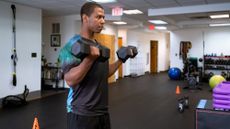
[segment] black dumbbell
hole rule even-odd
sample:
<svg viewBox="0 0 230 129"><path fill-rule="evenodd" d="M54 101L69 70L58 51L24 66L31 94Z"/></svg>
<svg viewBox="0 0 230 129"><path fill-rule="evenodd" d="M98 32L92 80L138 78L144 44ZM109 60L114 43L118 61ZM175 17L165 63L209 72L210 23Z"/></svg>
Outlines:
<svg viewBox="0 0 230 129"><path fill-rule="evenodd" d="M188 96L184 96L184 97L178 99L178 110L180 113L184 112L185 107L186 108L189 108L189 97Z"/></svg>
<svg viewBox="0 0 230 129"><path fill-rule="evenodd" d="M81 60L85 58L85 57L89 55L90 51L90 47L91 45L94 46L98 47L98 48L100 52L99 61L103 62L109 59L110 57L110 49L107 48L101 45L97 44L97 45L90 40L85 39L82 39L78 40L78 42L74 43L71 49L72 54L78 58L82 59Z"/></svg>
<svg viewBox="0 0 230 129"><path fill-rule="evenodd" d="M134 46L129 45L128 47L132 50L132 56L131 54L130 58L134 58L138 53L137 48Z"/></svg>
<svg viewBox="0 0 230 129"><path fill-rule="evenodd" d="M108 49L108 48L101 45L99 46L98 47L100 51L100 54L99 61L103 62L107 61L110 57L110 49Z"/></svg>
<svg viewBox="0 0 230 129"><path fill-rule="evenodd" d="M90 46L89 45L84 43L84 42L81 41L83 40L79 40L73 44L71 48L71 51L74 56L81 59L81 60L87 56L89 55L90 51Z"/></svg>
<svg viewBox="0 0 230 129"><path fill-rule="evenodd" d="M178 99L178 110L180 113L184 112L184 102L183 98L179 98L181 99Z"/></svg>
<svg viewBox="0 0 230 129"><path fill-rule="evenodd" d="M189 97L188 96L184 96L184 106L185 108L189 108Z"/></svg>
<svg viewBox="0 0 230 129"><path fill-rule="evenodd" d="M122 47L116 52L119 59L124 63L125 63L128 58L133 58L138 54L137 49L137 48L133 46L130 46L126 47Z"/></svg>

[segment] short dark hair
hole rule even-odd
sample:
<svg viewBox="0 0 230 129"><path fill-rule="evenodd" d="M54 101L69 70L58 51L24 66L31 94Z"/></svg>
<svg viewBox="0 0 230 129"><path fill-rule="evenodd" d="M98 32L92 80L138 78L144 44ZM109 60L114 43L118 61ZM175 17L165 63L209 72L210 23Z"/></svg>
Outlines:
<svg viewBox="0 0 230 129"><path fill-rule="evenodd" d="M102 9L104 9L101 5L95 2L86 2L81 8L80 12L81 16L81 21L83 21L82 17L84 13L85 14L88 16L90 16L93 12L96 7L98 7Z"/></svg>

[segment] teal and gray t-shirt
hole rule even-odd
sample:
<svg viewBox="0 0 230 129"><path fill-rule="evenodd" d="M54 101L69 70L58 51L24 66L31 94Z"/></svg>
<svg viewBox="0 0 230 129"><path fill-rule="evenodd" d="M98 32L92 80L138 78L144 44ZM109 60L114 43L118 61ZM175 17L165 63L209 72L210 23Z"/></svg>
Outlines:
<svg viewBox="0 0 230 129"><path fill-rule="evenodd" d="M93 116L98 115L102 115L106 113L108 113L108 81L109 63L108 61L104 62L99 62L101 61L96 60L89 71L88 72L85 77L78 85L73 88L70 86L70 88L67 100L67 112L72 112L80 115ZM71 46L80 39L81 39L81 35L75 35L74 37L70 39L68 43L62 48L59 54L59 60L61 64L61 66L66 64L67 63L78 64L81 60L75 57L71 54ZM91 45L93 45L97 46L96 42ZM68 70L65 69L65 72L68 72Z"/></svg>

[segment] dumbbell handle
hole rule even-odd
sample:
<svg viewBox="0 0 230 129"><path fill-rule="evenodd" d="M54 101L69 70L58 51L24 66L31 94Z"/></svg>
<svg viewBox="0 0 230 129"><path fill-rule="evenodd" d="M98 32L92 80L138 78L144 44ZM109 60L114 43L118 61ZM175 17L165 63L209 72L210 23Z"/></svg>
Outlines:
<svg viewBox="0 0 230 129"><path fill-rule="evenodd" d="M100 52L99 61L103 62L109 59L110 57L110 50L107 48L97 43L97 44L93 42L90 40L83 38L85 39L82 39L75 43L72 47L72 52L75 57L76 55L76 57L81 59L81 60L90 54L90 46L94 46L98 48Z"/></svg>

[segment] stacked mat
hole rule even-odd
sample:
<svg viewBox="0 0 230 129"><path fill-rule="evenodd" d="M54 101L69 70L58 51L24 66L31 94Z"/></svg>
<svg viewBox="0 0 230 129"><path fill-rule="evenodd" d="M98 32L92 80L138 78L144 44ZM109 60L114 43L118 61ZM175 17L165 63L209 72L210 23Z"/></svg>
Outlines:
<svg viewBox="0 0 230 129"><path fill-rule="evenodd" d="M230 108L230 81L225 81L216 86L213 90L213 108L219 110L228 110L229 112Z"/></svg>

